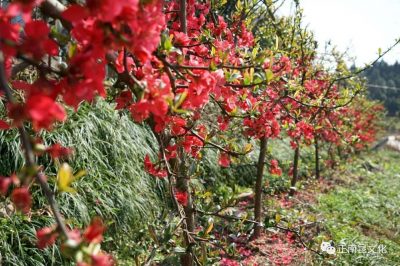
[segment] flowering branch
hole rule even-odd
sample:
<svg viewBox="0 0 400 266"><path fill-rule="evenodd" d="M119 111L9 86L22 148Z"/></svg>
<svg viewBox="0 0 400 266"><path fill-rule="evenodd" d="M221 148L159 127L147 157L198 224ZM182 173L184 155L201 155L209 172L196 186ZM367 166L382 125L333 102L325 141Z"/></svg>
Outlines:
<svg viewBox="0 0 400 266"><path fill-rule="evenodd" d="M49 186L43 173L37 172L35 176L36 180L39 184L45 195L50 206L58 227L58 228L63 235L68 238L68 232L61 215L60 210L56 201L54 195ZM29 135L28 134L22 124L18 129L20 137L25 154L26 166L29 168L35 168L35 157ZM15 101L10 88L7 81L6 76L4 62L4 57L2 52L0 50L0 90L4 91L6 98L9 103L14 103Z"/></svg>

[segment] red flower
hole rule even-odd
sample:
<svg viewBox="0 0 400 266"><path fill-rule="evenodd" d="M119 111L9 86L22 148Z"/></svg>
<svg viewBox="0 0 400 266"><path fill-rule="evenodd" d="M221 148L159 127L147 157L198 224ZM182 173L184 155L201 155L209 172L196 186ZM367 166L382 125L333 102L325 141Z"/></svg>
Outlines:
<svg viewBox="0 0 400 266"><path fill-rule="evenodd" d="M192 157L196 158L199 154L200 149L204 146L204 142L201 140L196 136L186 136L185 135L184 140L182 143L183 146L185 151L191 155Z"/></svg>
<svg viewBox="0 0 400 266"><path fill-rule="evenodd" d="M39 94L37 95L33 95L28 98L26 105L27 114L28 114L32 121L34 129L37 131L42 128L46 129L50 129L55 121L65 121L66 117L66 113L63 107L56 103L55 100L48 96Z"/></svg>
<svg viewBox="0 0 400 266"><path fill-rule="evenodd" d="M103 240L103 236L102 236L105 230L105 225L104 227L102 220L98 217L94 217L91 223L84 233L83 236L89 243L99 243Z"/></svg>
<svg viewBox="0 0 400 266"><path fill-rule="evenodd" d="M90 265L97 266L111 266L115 265L114 259L113 259L111 255L104 253L99 253L101 254L93 255L91 256L92 262L92 264Z"/></svg>
<svg viewBox="0 0 400 266"><path fill-rule="evenodd" d="M11 185L12 181L13 180L9 177L1 177L0 175L0 192L4 197L7 194L9 186Z"/></svg>
<svg viewBox="0 0 400 266"><path fill-rule="evenodd" d="M190 39L185 33L181 32L174 32L174 41L177 45L186 46L190 43Z"/></svg>
<svg viewBox="0 0 400 266"><path fill-rule="evenodd" d="M270 173L274 175L278 175L278 176L282 175L282 171L278 164L278 161L274 159L270 161Z"/></svg>
<svg viewBox="0 0 400 266"><path fill-rule="evenodd" d="M115 101L117 104L116 109L118 110L122 109L127 108L127 106L131 103L133 99L132 92L130 91L123 91L115 100Z"/></svg>
<svg viewBox="0 0 400 266"><path fill-rule="evenodd" d="M6 130L10 129L10 125L5 122L6 121L0 120L0 130Z"/></svg>
<svg viewBox="0 0 400 266"><path fill-rule="evenodd" d="M32 204L32 200L30 192L29 192L28 188L24 187L22 187L14 189L11 195L11 199L15 205L17 209L23 212L24 213L28 213L30 209Z"/></svg>
<svg viewBox="0 0 400 266"><path fill-rule="evenodd" d="M227 258L223 258L220 262L220 266L238 266L240 265L237 261Z"/></svg>
<svg viewBox="0 0 400 266"><path fill-rule="evenodd" d="M149 155L146 155L144 161L145 170L150 174L156 177L163 178L164 178L167 176L167 172L168 171L157 168L156 167L151 161Z"/></svg>
<svg viewBox="0 0 400 266"><path fill-rule="evenodd" d="M187 131L185 128L186 124L186 120L182 119L184 118L174 116L171 120L171 131L172 135L176 136L185 134Z"/></svg>
<svg viewBox="0 0 400 266"><path fill-rule="evenodd" d="M179 204L180 204L186 207L188 202L188 194L185 192L177 190L176 192L175 190L175 197Z"/></svg>
<svg viewBox="0 0 400 266"><path fill-rule="evenodd" d="M46 151L53 159L58 158L62 158L67 157L72 153L72 149L70 148L65 147L61 146L58 142L50 147L47 148Z"/></svg>
<svg viewBox="0 0 400 266"><path fill-rule="evenodd" d="M217 118L218 126L219 124L219 129L222 131L226 131L228 129L229 125L230 118L226 116L220 116Z"/></svg>
<svg viewBox="0 0 400 266"><path fill-rule="evenodd" d="M72 4L74 5L71 5L61 14L62 18L69 21L70 22L74 25L76 25L78 23L83 21L89 14L89 12L83 7L77 4Z"/></svg>
<svg viewBox="0 0 400 266"><path fill-rule="evenodd" d="M114 64L117 72L120 73L122 73L126 71L129 73L130 73L132 69L132 65L134 64L132 57L128 57L124 58L124 51L121 51L118 56L115 60ZM127 69L125 69L125 64L124 60L126 60L126 65Z"/></svg>
<svg viewBox="0 0 400 266"><path fill-rule="evenodd" d="M39 249L43 249L54 244L58 236L58 232L54 229L57 229L53 226L51 227L46 227L41 229L36 232L37 241L37 245Z"/></svg>
<svg viewBox="0 0 400 266"><path fill-rule="evenodd" d="M26 36L24 42L22 46L23 51L27 53L32 55L35 59L41 59L46 53L55 57L58 53L58 47L56 43L52 39L48 38L48 33L49 35L50 30L46 23L43 21L34 20L36 21L31 21L26 24L24 28Z"/></svg>
<svg viewBox="0 0 400 266"><path fill-rule="evenodd" d="M218 162L220 166L225 167L229 167L230 163L230 156L226 153L221 152L220 155L219 160Z"/></svg>

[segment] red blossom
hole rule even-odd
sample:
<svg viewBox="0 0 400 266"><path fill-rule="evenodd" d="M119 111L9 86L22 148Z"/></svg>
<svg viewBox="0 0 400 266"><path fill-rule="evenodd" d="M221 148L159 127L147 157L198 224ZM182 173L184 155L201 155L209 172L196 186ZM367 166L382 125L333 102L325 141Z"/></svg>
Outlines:
<svg viewBox="0 0 400 266"><path fill-rule="evenodd" d="M196 136L185 136L183 141L182 144L184 148L184 150L188 153L194 158L196 158L199 154L200 149L204 146L204 144L202 140L201 140Z"/></svg>
<svg viewBox="0 0 400 266"><path fill-rule="evenodd" d="M39 95L33 95L28 98L26 105L26 112L32 121L34 129L37 131L43 128L46 129L50 129L55 121L65 121L66 117L66 113L64 109L61 105L57 103L49 96L43 95L37 94Z"/></svg>
<svg viewBox="0 0 400 266"><path fill-rule="evenodd" d="M219 125L219 129L222 131L226 131L228 129L229 125L229 121L230 121L229 117L221 116L220 115L217 119L218 125Z"/></svg>
<svg viewBox="0 0 400 266"><path fill-rule="evenodd" d="M176 192L175 190L175 197L179 204L180 204L186 207L188 202L188 196L187 192L177 190Z"/></svg>
<svg viewBox="0 0 400 266"><path fill-rule="evenodd" d="M12 178L8 177L4 177L0 176L0 192L4 197L7 194L9 187L12 183Z"/></svg>
<svg viewBox="0 0 400 266"><path fill-rule="evenodd" d="M226 152L221 152L219 158L218 162L220 166L225 167L229 167L230 163L230 158L229 154L225 153Z"/></svg>
<svg viewBox="0 0 400 266"><path fill-rule="evenodd" d="M186 120L180 117L175 116L173 117L172 117L170 122L171 126L171 131L172 135L176 136L185 134L188 131L185 129L186 125Z"/></svg>
<svg viewBox="0 0 400 266"><path fill-rule="evenodd" d="M83 236L86 241L90 243L100 243L103 239L103 234L105 230L105 225L104 227L102 220L98 217L94 217L96 218L93 218L91 223L87 228L84 233Z"/></svg>
<svg viewBox="0 0 400 266"><path fill-rule="evenodd" d="M43 249L54 244L58 236L58 232L56 231L56 227L52 226L53 227L46 227L41 229L36 232L37 241L37 245L39 249Z"/></svg>
<svg viewBox="0 0 400 266"><path fill-rule="evenodd" d="M4 121L0 119L0 130L6 130L10 129L10 125Z"/></svg>
<svg viewBox="0 0 400 266"><path fill-rule="evenodd" d="M144 161L145 170L150 174L156 177L163 178L167 177L167 171L159 168L154 165L151 161L149 155L146 155Z"/></svg>
<svg viewBox="0 0 400 266"><path fill-rule="evenodd" d="M278 161L274 159L273 158L270 162L270 173L273 175L278 175L278 176L282 175L282 171L280 167L279 166Z"/></svg>
<svg viewBox="0 0 400 266"><path fill-rule="evenodd" d="M67 157L72 154L73 150L70 148L64 147L62 146L58 143L55 144L47 148L46 151L53 159L59 158L63 158Z"/></svg>
<svg viewBox="0 0 400 266"><path fill-rule="evenodd" d="M26 53L30 55L36 59L40 59L46 54L53 56L58 55L58 47L56 43L52 39L48 38L48 33L49 35L50 30L47 24L43 21L35 20L36 21L31 21L26 24L24 28L25 30L25 39L20 48Z"/></svg>
<svg viewBox="0 0 400 266"><path fill-rule="evenodd" d="M100 254L92 255L91 258L92 262L91 263L92 266L111 266L115 265L115 262L112 256L108 254L104 253L98 253Z"/></svg>
<svg viewBox="0 0 400 266"><path fill-rule="evenodd" d="M220 266L238 266L240 265L239 262L236 261L232 259L227 258L223 258L220 262Z"/></svg>
<svg viewBox="0 0 400 266"><path fill-rule="evenodd" d="M134 64L132 57L128 57L124 56L124 51L121 51L118 56L114 63L117 71L118 73L122 73L126 71L129 73L130 73L132 69L132 65ZM127 69L125 69L125 62L126 64ZM126 60L126 62L123 61Z"/></svg>
<svg viewBox="0 0 400 266"><path fill-rule="evenodd" d="M185 33L181 32L174 32L174 41L177 45L186 46L190 43L190 39Z"/></svg>
<svg viewBox="0 0 400 266"><path fill-rule="evenodd" d="M24 187L22 187L14 189L11 195L11 199L15 205L17 209L23 212L24 213L28 213L31 207L32 203L32 198L28 188Z"/></svg>
<svg viewBox="0 0 400 266"><path fill-rule="evenodd" d="M118 110L127 108L131 103L133 100L132 92L130 91L122 91L119 96L115 99L116 104L117 102L116 109Z"/></svg>

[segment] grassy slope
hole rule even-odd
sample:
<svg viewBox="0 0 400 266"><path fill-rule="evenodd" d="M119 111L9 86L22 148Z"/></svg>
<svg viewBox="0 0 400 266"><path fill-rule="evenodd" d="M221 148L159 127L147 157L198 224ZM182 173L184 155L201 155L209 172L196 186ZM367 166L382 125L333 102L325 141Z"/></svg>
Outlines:
<svg viewBox="0 0 400 266"><path fill-rule="evenodd" d="M299 190L294 198L289 198L286 193L266 197L265 210L270 218L265 224L271 223L272 227L267 229L266 234L252 245L263 252L255 252L244 265L253 265L252 262L257 262L261 265L356 265L364 266L375 265L400 265L400 164L400 153L388 150L384 150L377 152L364 153L341 162L340 166L333 170L326 168L323 174L323 180L319 182L312 178L312 148L303 148L301 173L308 177L300 181L298 186ZM294 245L287 242L286 230L277 230L273 226L276 221L281 228L291 227L296 229L303 228L301 235L303 241L313 249L321 253L320 246L321 241L333 241L337 246L341 240L348 245L368 246L385 245L387 253L378 254L367 254L361 253L329 255L324 253L322 258L309 250L304 250L296 237ZM283 143L277 142L274 148L281 151L275 155L285 166L286 160L290 160L291 151L285 151L279 146ZM279 191L281 187L286 185L269 177L269 188L267 192ZM278 242L270 240L278 235Z"/></svg>
<svg viewBox="0 0 400 266"><path fill-rule="evenodd" d="M82 169L87 170L87 175L76 182L77 193L56 195L62 208L62 212L72 225L80 227L88 223L93 216L98 215L102 216L108 226L104 245L108 251L117 251L125 257L133 257L139 253L146 252L138 241L142 238L146 223L153 221L157 213L164 205L160 199L162 184L158 184L143 170L143 159L146 153L155 154L151 149L155 141L144 127L139 126L132 122L128 115L119 115L112 106L103 101L99 101L93 105L86 104L79 108L77 113L69 112L69 119L67 123L49 133L43 133L43 138L46 143L60 142L75 149L75 157L68 161L75 171ZM54 223L45 205L45 201L38 186L32 188L34 199L33 211L29 217L18 216L11 210L12 206L8 200L0 199L0 253L2 257L0 264L7 265L68 265L59 255L57 248L41 251L35 248L35 229ZM8 175L19 170L23 163L23 159L19 149L19 143L17 133L14 130L0 133L0 175ZM54 164L50 162L49 158L44 158L39 163L47 167L45 171L49 178L50 185L54 184L56 171Z"/></svg>
<svg viewBox="0 0 400 266"><path fill-rule="evenodd" d="M368 154L351 164L345 165L345 169L339 176L344 182L348 181L348 185L337 187L332 191L319 197L319 202L316 208L325 218L324 224L331 235L331 239L336 243L344 241L348 244L364 244L370 246L381 244L386 246L387 253L373 254L356 253L352 254L343 254L324 260L323 264L342 265L400 265L400 168L400 154L392 151L383 150L377 153ZM379 168L371 170L371 165ZM317 260L318 264L323 262Z"/></svg>

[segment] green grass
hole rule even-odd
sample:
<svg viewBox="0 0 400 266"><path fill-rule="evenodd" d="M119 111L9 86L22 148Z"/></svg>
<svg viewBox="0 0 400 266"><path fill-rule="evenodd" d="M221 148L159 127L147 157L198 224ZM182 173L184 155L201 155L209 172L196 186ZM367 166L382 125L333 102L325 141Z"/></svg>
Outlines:
<svg viewBox="0 0 400 266"><path fill-rule="evenodd" d="M119 114L106 102L100 100L93 105L83 104L76 113L69 111L69 117L68 122L56 128L51 132L44 132L40 134L46 144L57 142L74 148L75 152L73 157L68 161L75 171L83 169L87 171L87 175L83 177L73 185L77 190L77 194L58 194L57 199L60 204L62 213L71 225L81 227L89 223L92 216L100 215L108 226L104 246L108 251L117 252L116 256L133 257L138 253L137 246L143 234L139 233L146 229L146 224L152 222L157 216L159 211L164 208L166 201L163 197L163 183L155 180L146 173L143 168L143 159L146 153L154 155L155 140L148 129L143 126L135 124L127 114ZM0 214L0 249L3 265L50 265L53 260L55 265L68 265L60 257L56 248L42 251L35 248L35 229L54 222L46 208L46 202L39 188L35 185L32 189L34 198L33 215L29 219L10 213ZM19 140L15 130L0 132L0 175L9 175L20 170L23 163L23 157L19 148ZM38 163L46 167L45 172L48 176L50 185L54 187L56 172L56 168L49 158L44 157ZM0 200L0 210L4 212L9 201ZM140 252L148 252L139 247Z"/></svg>
<svg viewBox="0 0 400 266"><path fill-rule="evenodd" d="M400 213L399 209L400 203L400 164L400 154L392 151L383 150L378 153L372 153L364 156L363 160L357 160L353 163L345 166L348 170L342 178L347 179L352 178L359 181L353 181L350 186L340 187L329 193L320 196L317 209L325 218L324 223L332 239L336 244L343 240L347 244L363 245L371 246L382 245L386 246L387 253L369 254L356 253L352 254L344 253L324 261L324 264L328 263L332 265L400 265ZM365 160L381 168L370 171L365 166Z"/></svg>

